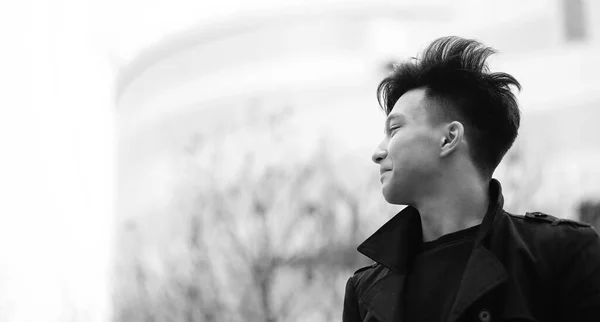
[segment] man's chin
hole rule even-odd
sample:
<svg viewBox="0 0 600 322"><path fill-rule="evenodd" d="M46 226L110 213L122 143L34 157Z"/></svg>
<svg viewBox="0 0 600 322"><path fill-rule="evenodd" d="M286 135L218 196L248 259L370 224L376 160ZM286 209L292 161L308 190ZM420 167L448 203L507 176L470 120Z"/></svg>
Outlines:
<svg viewBox="0 0 600 322"><path fill-rule="evenodd" d="M396 205L404 205L406 204L404 200L400 194L390 192L384 185L382 188L382 193L384 198L388 203Z"/></svg>

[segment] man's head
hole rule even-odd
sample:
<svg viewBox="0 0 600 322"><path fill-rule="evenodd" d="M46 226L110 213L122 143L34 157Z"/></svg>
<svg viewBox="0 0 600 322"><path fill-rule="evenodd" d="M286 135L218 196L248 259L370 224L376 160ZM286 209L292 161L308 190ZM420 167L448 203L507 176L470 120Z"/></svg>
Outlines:
<svg viewBox="0 0 600 322"><path fill-rule="evenodd" d="M490 73L485 60L495 51L476 41L457 37L445 37L436 40L427 47L421 57L396 65L392 74L381 82L377 90L379 102L388 117L386 121L386 136L373 155L373 160L384 170L392 170L382 174L383 194L388 202L396 204L411 204L433 184L450 171L459 171L466 176L476 176L482 180L489 180L503 157L516 139L520 121L520 113L515 96L511 91L510 84L520 89L520 85L514 77L505 73Z"/></svg>

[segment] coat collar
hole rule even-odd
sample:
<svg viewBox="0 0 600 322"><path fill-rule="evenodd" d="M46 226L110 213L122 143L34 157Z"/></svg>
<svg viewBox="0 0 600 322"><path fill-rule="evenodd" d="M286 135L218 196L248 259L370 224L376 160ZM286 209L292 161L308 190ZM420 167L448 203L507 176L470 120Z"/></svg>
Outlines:
<svg viewBox="0 0 600 322"><path fill-rule="evenodd" d="M381 227L377 231L358 246L357 250L364 255L393 271L402 274L406 273L410 266L422 241L422 227L420 214L417 209L411 206L407 206ZM504 200L500 183L495 179L491 179L489 186L490 203L486 214L477 233L475 240L475 247L485 243L493 228L493 224L498 214L503 211Z"/></svg>
<svg viewBox="0 0 600 322"><path fill-rule="evenodd" d="M415 208L408 206L385 224L358 247L359 252L384 266L384 273L362 299L382 321L403 321L404 303L403 291L407 273L422 241L422 229L420 215ZM505 282L508 277L504 267L498 259L486 247L495 223L503 209L503 199L500 183L493 178L489 184L490 204L475 238L474 247L462 277L455 300L450 311L447 322L456 321L466 310L469 306L486 293ZM372 297L380 297L376 301Z"/></svg>

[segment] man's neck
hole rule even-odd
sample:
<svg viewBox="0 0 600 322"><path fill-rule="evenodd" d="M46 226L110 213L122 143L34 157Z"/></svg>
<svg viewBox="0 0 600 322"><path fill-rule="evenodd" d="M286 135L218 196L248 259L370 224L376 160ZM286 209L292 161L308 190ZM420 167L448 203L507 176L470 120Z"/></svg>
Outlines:
<svg viewBox="0 0 600 322"><path fill-rule="evenodd" d="M459 181L454 182L448 181L437 184L434 193L429 195L415 206L421 215L423 231L423 239L425 242L435 240L444 235L471 227L481 223L488 209L489 203L489 182L484 183L477 179L467 180L463 179Z"/></svg>

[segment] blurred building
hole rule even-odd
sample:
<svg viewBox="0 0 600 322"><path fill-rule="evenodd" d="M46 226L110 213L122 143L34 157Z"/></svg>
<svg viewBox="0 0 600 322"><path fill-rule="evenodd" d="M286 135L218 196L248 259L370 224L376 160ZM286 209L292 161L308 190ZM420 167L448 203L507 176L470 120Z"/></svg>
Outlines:
<svg viewBox="0 0 600 322"><path fill-rule="evenodd" d="M543 183L531 198L534 206L563 217L574 217L577 204L582 198L598 198L600 146L596 141L599 133L596 123L600 114L600 88L598 55L600 51L600 4L590 1L540 1L523 1L460 1L449 4L441 1L407 2L374 2L367 4L339 1L333 4L274 8L270 12L243 13L219 24L205 25L169 37L145 50L121 72L117 90L120 148L119 153L119 212L128 217L149 208L155 209L169 200L171 178L177 170L169 159L192 132L213 133L228 123L232 117L292 107L305 122L304 131L295 134L309 142L316 129L332 129L343 137L342 143L368 157L380 136L382 124L374 93L390 62L413 56L435 37L452 34L476 38L501 51L491 62L492 69L513 73L525 88L519 96L524 116L519 141L525 146L524 153L538 161L545 172Z"/></svg>

